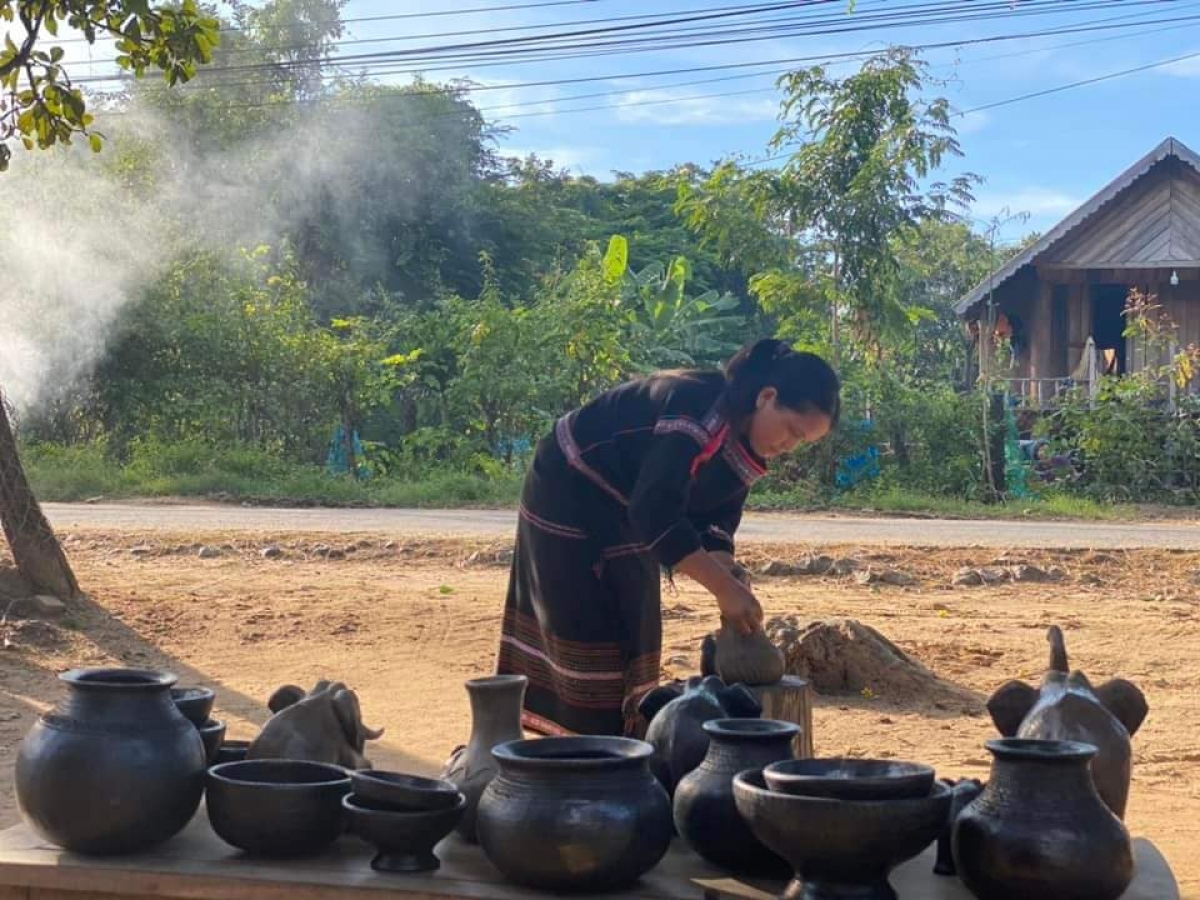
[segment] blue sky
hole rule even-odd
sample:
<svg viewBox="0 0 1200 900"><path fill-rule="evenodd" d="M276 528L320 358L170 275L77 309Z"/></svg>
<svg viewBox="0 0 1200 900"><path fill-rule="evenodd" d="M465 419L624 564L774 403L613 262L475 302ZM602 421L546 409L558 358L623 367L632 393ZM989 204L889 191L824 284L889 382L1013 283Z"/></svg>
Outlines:
<svg viewBox="0 0 1200 900"><path fill-rule="evenodd" d="M944 175L970 171L984 177L972 215L986 221L1006 210L1029 213L1029 221L1006 224L1000 238L1011 241L1027 230L1045 230L1169 134L1200 149L1197 89L1200 85L1200 0L1036 1L1054 14L1020 16L1030 5L1013 0L997 19L822 36L776 37L750 43L483 67L467 65L426 73L433 81L466 76L487 87L473 98L494 122L514 128L499 147L513 156L535 152L574 172L608 178L613 170L661 169L686 160L704 164L732 154L761 158L775 129L778 95L772 86L780 66L764 67L764 74L704 84L682 83L745 74L746 69L632 78L644 72L883 49L888 43L919 44L970 41L986 37L1086 25L1120 25L1117 29L966 45L925 52L924 57L945 84L932 89L963 111L1034 92L1190 54L1195 56L1177 63L956 118L966 158L950 162ZM343 14L348 19L416 14L411 18L348 23L346 54L522 35L508 29L531 25L569 29L580 20L651 14L686 14L733 5L737 0L597 0L542 8L441 15L430 14L530 0L349 0ZM859 0L853 14L836 1L811 12L853 25L870 13L901 11L919 0ZM584 84L520 87L522 82L604 77ZM834 75L852 72L853 62L832 65ZM418 35L466 31L479 34L423 38ZM941 2L970 12L982 4ZM409 75L388 75L383 80L407 82ZM1161 20L1190 17L1194 20L1168 23Z"/></svg>

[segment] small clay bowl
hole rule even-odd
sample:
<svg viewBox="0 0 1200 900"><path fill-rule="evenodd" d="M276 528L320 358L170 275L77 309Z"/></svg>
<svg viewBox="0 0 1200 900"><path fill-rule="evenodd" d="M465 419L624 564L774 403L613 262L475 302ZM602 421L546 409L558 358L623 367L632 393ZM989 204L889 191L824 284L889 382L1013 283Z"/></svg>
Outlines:
<svg viewBox="0 0 1200 900"><path fill-rule="evenodd" d="M245 760L251 742L247 740L223 740L220 746L213 764L221 764L229 762L239 762Z"/></svg>
<svg viewBox="0 0 1200 900"><path fill-rule="evenodd" d="M226 730L226 722L219 720L211 719L198 729L204 744L207 763L211 766L216 762L219 755Z"/></svg>
<svg viewBox="0 0 1200 900"><path fill-rule="evenodd" d="M211 689L200 687L171 688L171 696L180 712L190 721L200 729L210 719L215 700L215 692Z"/></svg>
<svg viewBox="0 0 1200 900"><path fill-rule="evenodd" d="M302 761L271 759L255 759L212 766L207 773L206 809L213 831L226 842L252 855L279 858L315 856L327 849L343 832L345 819L341 801L351 790L349 773L340 766Z"/></svg>
<svg viewBox="0 0 1200 900"><path fill-rule="evenodd" d="M381 872L410 873L431 871L440 868L440 862L433 849L455 828L465 812L467 798L460 792L451 808L410 811L374 808L370 802L352 794L343 798L342 805L349 819L349 831L376 847L377 853L370 864L373 869Z"/></svg>
<svg viewBox="0 0 1200 900"><path fill-rule="evenodd" d="M351 771L351 778L354 797L376 809L394 809L400 811L413 811L443 809L451 809L458 804L460 794L456 785L446 780L424 778L400 773L370 770Z"/></svg>
<svg viewBox="0 0 1200 900"><path fill-rule="evenodd" d="M762 773L769 790L791 795L860 801L871 801L928 797L933 789L935 771L931 766L915 763L862 759L806 759L780 761L767 766Z"/></svg>

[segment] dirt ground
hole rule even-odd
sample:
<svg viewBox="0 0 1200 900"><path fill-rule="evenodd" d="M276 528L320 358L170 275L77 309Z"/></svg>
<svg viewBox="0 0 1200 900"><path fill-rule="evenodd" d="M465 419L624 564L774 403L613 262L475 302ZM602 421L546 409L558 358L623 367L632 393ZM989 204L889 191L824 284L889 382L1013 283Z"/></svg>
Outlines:
<svg viewBox="0 0 1200 900"><path fill-rule="evenodd" d="M231 737L251 737L267 715L265 700L283 682L308 686L323 677L345 680L359 692L368 726L386 728L386 736L368 752L377 766L432 774L470 731L464 679L491 672L507 573L504 543L435 539L393 542L388 535L174 534L98 531L67 534L65 545L91 601L73 604L57 621L14 620L3 626L7 648L0 652L0 766L12 766L18 743L38 715L63 693L55 674L69 667L120 664L169 668L186 684L213 685ZM1073 664L1098 681L1117 675L1135 680L1146 693L1152 711L1135 741L1135 777L1127 821L1133 833L1151 838L1168 858L1187 898L1200 895L1200 747L1195 740L1200 708L1200 554L1156 551L1019 553L934 549L874 550L821 547L820 552L913 576L913 586L862 585L855 576L755 577L756 590L769 615L792 614L802 621L848 616L876 628L951 685L954 698L890 696L884 683L856 695L819 697L813 728L817 755L883 756L934 763L943 777L986 776L990 760L982 742L995 735L983 705L991 690L1012 676L1038 680L1047 660L1046 627L1057 622L1065 631ZM664 593L664 677L682 677L697 669L699 639L715 625L715 607L702 590L680 578L676 593ZM958 569L997 563L1057 567L1058 582L951 587ZM757 546L748 559L756 572L770 559L793 561L819 548ZM0 827L18 821L9 778L0 786ZM268 560L259 551L275 543L282 557ZM199 558L201 544L217 551L215 558Z"/></svg>

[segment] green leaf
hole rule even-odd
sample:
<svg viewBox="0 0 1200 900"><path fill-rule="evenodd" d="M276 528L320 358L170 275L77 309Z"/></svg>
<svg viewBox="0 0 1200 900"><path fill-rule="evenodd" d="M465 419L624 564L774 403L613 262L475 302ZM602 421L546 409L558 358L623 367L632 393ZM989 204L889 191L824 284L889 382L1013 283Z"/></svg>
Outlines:
<svg viewBox="0 0 1200 900"><path fill-rule="evenodd" d="M65 52L62 47L57 45L50 48L50 59L52 63L57 63L63 59Z"/></svg>
<svg viewBox="0 0 1200 900"><path fill-rule="evenodd" d="M89 142L91 149L94 153L100 153L103 147L103 141L99 134L89 134Z"/></svg>
<svg viewBox="0 0 1200 900"><path fill-rule="evenodd" d="M628 270L628 258L629 252L627 239L620 234L611 236L603 262L603 270L606 280L610 283L615 283L621 280Z"/></svg>

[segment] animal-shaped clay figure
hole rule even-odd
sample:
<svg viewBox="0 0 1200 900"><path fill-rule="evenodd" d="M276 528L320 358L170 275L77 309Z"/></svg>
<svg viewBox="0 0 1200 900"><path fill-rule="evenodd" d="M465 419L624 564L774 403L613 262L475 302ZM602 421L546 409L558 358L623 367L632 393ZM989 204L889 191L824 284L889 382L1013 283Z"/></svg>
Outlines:
<svg viewBox="0 0 1200 900"><path fill-rule="evenodd" d="M956 782L948 779L937 780L952 790L951 804L947 820L937 840L936 857L934 869L935 874L954 877L957 873L952 851L952 837L953 827L959 814L981 794L984 788L984 783L977 779L962 779Z"/></svg>
<svg viewBox="0 0 1200 900"><path fill-rule="evenodd" d="M343 683L321 680L308 694L295 685L286 685L275 692L267 704L274 714L247 750L247 759L283 759L330 763L354 770L372 768L364 753L366 740L378 740L384 733L383 729L374 730L364 726L358 696Z"/></svg>
<svg viewBox="0 0 1200 900"><path fill-rule="evenodd" d="M648 693L639 704L639 712L650 723L645 738L656 749L649 765L671 797L678 782L702 762L708 751L709 738L703 729L704 722L724 718L758 718L763 711L758 699L743 685L728 686L717 676L689 678L685 684L664 685Z"/></svg>
<svg viewBox="0 0 1200 900"><path fill-rule="evenodd" d="M1052 625L1047 634L1051 646L1049 667L1038 690L1023 681L1011 681L1000 687L989 700L987 706L996 727L1003 736L1030 739L1079 741L1095 745L1098 751L1091 764L1092 777L1099 794L1114 814L1123 819L1127 803L1132 764L1131 738L1141 726L1148 712L1148 706L1142 691L1125 679L1112 679L1095 688L1081 671L1070 672L1062 630Z"/></svg>

